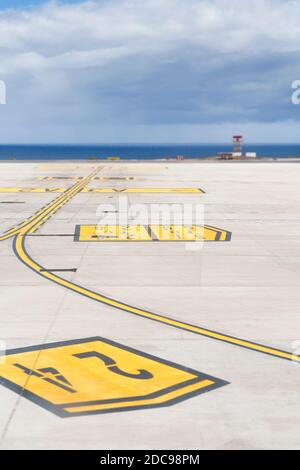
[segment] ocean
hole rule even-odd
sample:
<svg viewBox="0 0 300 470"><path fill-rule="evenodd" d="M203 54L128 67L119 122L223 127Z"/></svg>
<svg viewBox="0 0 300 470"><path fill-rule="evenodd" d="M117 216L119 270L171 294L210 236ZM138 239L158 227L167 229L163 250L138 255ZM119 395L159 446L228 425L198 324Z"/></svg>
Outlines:
<svg viewBox="0 0 300 470"><path fill-rule="evenodd" d="M216 156L220 152L232 151L232 145L215 145L211 144L191 145L185 144L175 145L159 145L155 144L139 145L136 144L130 145L71 145L0 145L0 160L57 160L80 159L89 159L94 158L105 159L108 157L119 157L122 159L145 160L168 158L174 158L179 155L189 158L200 158ZM280 158L295 157L300 157L300 144L289 145L285 144L280 145L264 144L244 145L244 151L251 152L256 152L258 157L276 157Z"/></svg>

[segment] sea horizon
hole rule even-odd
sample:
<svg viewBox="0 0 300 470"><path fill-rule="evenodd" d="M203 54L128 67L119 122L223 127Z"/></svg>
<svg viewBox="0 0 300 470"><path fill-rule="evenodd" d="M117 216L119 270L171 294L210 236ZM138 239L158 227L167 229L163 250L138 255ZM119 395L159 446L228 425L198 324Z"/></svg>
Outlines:
<svg viewBox="0 0 300 470"><path fill-rule="evenodd" d="M46 160L91 159L95 158L100 159L105 159L109 157L118 157L122 159L139 160L147 160L173 158L178 156L182 156L188 159L194 159L214 157L219 153L232 151L232 145L219 143L215 144L210 143L204 144L149 144L145 143L125 144L74 144L64 143L62 144L4 144L0 145L0 160ZM244 152L255 152L258 157L285 158L300 158L300 144L276 144L264 143L257 144L253 143L245 144L243 148Z"/></svg>

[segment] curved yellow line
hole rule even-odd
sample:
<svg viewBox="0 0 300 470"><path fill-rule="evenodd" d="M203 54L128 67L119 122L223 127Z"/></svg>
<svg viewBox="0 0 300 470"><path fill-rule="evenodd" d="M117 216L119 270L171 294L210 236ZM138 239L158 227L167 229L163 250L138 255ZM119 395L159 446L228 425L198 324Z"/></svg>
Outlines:
<svg viewBox="0 0 300 470"><path fill-rule="evenodd" d="M15 239L15 251L20 260L31 269L47 279L70 290L93 300L118 309L147 319L156 321L160 323L213 339L225 342L230 344L291 361L300 362L300 357L288 352L278 350L274 348L258 344L228 335L185 323L168 317L150 312L124 303L92 291L65 279L50 272L43 271L44 268L35 261L28 255L25 244L26 236L26 229L24 232L17 235Z"/></svg>
<svg viewBox="0 0 300 470"><path fill-rule="evenodd" d="M64 279L48 271L44 271L44 268L31 258L27 252L25 242L27 235L37 230L39 226L47 220L81 190L93 177L97 171L91 175L73 186L59 198L47 206L43 212L23 227L19 228L14 240L14 249L17 256L25 265L43 277L70 290L93 300L118 309L148 319L189 332L237 346L283 359L296 362L300 362L300 356L293 355L291 352L283 351L270 347L245 340L197 326L188 324L184 322L151 312L145 310L140 308L128 305L122 302L105 296Z"/></svg>

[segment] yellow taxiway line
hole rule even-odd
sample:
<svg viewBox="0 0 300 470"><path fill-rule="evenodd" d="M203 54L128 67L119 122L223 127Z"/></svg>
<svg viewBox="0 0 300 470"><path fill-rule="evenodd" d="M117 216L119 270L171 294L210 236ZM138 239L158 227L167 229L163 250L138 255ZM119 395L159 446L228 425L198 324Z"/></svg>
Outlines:
<svg viewBox="0 0 300 470"><path fill-rule="evenodd" d="M55 209L55 212L63 206L67 202L82 190L83 187L90 182L93 177L98 171L98 170L78 183L77 183L65 191L64 194L55 199L51 202L38 211L33 215L21 223L3 233L0 237L0 241L6 240L18 234L21 230L26 228L36 222L38 223L41 220L46 221L49 214L53 215L54 214L53 210Z"/></svg>

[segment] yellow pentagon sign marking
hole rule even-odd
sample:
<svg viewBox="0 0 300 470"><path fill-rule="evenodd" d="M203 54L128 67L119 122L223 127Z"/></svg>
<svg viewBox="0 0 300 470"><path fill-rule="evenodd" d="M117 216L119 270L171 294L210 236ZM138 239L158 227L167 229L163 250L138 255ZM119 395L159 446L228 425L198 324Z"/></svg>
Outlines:
<svg viewBox="0 0 300 470"><path fill-rule="evenodd" d="M228 384L224 381L135 350L103 338L96 337L80 340L75 340L6 351L5 361L1 361L0 368L1 384L61 417L68 417L72 416L166 406L185 400L193 396L210 391Z"/></svg>
<svg viewBox="0 0 300 470"><path fill-rule="evenodd" d="M206 225L205 226L195 225L155 225L151 224L149 225L80 225L76 226L75 235L75 241L86 242L96 242L107 241L112 242L129 241L141 241L145 242L158 241L178 242L183 241L187 242L196 241L231 241L231 232Z"/></svg>

